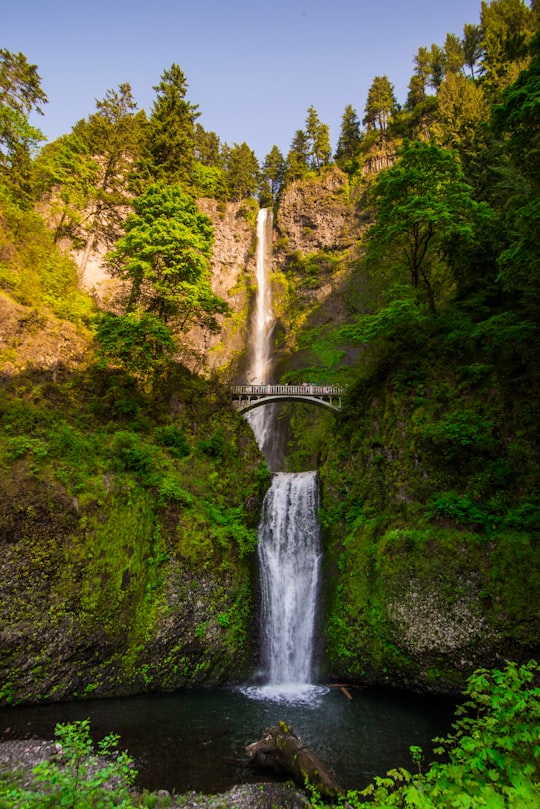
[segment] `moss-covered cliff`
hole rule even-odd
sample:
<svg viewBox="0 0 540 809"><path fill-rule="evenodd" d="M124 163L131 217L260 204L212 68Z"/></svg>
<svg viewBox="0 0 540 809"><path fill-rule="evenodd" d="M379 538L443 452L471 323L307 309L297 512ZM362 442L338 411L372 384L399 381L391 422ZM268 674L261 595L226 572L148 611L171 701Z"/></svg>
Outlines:
<svg viewBox="0 0 540 809"><path fill-rule="evenodd" d="M540 609L540 516L536 490L538 477L537 426L532 416L529 391L508 376L508 368L502 362L489 364L484 346L474 351L444 329L428 336L407 359L396 346L385 364L377 361L375 374L366 369L363 378L351 388L344 410L336 423L321 466L323 517L326 539L326 603L325 622L329 674L435 690L461 689L467 675L478 666L500 665L505 659L526 660L539 653Z"/></svg>
<svg viewBox="0 0 540 809"><path fill-rule="evenodd" d="M249 427L232 409L225 392L178 369L152 393L139 392L128 378L89 369L66 373L58 369L56 382L49 373L28 371L4 381L0 389L0 408L3 426L0 445L2 487L0 516L1 698L5 703L122 694L239 680L247 674L252 661L253 557L260 504L268 480Z"/></svg>

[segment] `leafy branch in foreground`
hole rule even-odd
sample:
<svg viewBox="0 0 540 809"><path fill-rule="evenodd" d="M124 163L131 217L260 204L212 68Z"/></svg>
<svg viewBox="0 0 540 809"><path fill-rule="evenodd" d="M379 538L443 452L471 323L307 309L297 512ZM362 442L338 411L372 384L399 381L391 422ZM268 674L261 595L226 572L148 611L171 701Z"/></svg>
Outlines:
<svg viewBox="0 0 540 809"><path fill-rule="evenodd" d="M30 789L18 787L0 780L0 809L9 807L21 809L55 809L60 806L72 809L108 809L114 807L118 809L132 809L131 788L137 774L131 758L124 752L117 752L118 735L110 734L100 741L94 750L90 734L90 724L88 719L71 723L57 725L55 731L60 750L58 754L40 763L33 768L34 787Z"/></svg>
<svg viewBox="0 0 540 809"><path fill-rule="evenodd" d="M469 679L464 702L457 710L453 733L443 739L434 740L440 745L433 752L444 757L445 761L433 763L423 775L421 771L422 751L417 746L411 747L411 754L420 771L416 775L403 768L392 770L383 777L377 777L365 790L349 792L340 799L337 805L351 809L394 809L537 809L540 803L540 689L537 685L540 675L540 666L535 660L521 666L509 661L504 670L479 669ZM323 805L318 795L311 795L310 809L319 809Z"/></svg>

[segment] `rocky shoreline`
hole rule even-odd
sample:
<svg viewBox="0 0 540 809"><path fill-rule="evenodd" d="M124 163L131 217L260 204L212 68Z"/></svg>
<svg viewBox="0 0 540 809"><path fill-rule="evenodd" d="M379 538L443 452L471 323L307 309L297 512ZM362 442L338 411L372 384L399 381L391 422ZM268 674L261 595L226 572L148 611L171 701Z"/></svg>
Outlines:
<svg viewBox="0 0 540 809"><path fill-rule="evenodd" d="M162 805L172 809L272 809L277 806L283 809L305 809L307 802L306 795L296 787L288 784L262 782L257 784L239 784L224 793L213 795L205 795L194 792L172 795L164 790L157 793L159 797L165 799ZM28 739L0 741L0 778L6 773L16 773L18 783L27 787L32 785L32 770L37 764L58 752L59 746L55 741Z"/></svg>

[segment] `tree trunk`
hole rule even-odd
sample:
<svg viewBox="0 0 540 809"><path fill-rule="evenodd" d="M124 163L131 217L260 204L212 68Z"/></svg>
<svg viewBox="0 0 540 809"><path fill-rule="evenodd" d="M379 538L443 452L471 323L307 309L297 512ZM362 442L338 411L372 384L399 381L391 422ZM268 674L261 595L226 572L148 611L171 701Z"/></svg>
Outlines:
<svg viewBox="0 0 540 809"><path fill-rule="evenodd" d="M247 746L246 751L250 764L280 774L286 774L302 787L307 783L316 788L320 794L326 797L336 797L343 792L329 768L319 760L313 752L303 744L301 740L287 724L279 721L278 726L267 728L262 739Z"/></svg>

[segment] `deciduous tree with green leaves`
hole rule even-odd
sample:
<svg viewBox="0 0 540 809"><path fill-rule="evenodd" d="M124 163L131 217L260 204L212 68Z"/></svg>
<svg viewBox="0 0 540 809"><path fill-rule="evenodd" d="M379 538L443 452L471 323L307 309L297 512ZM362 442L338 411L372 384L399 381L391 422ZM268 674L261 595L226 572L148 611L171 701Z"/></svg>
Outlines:
<svg viewBox="0 0 540 809"><path fill-rule="evenodd" d="M447 268L447 253L457 241L470 244L474 242L476 224L490 213L487 206L474 200L472 188L465 181L456 153L426 142L411 142L404 145L394 166L380 173L375 182L371 196L376 218L368 233L368 255L371 260L389 259L396 271L405 270L414 289L423 289L429 311L435 313L437 295L448 291L441 282ZM446 272L446 287L452 283Z"/></svg>
<svg viewBox="0 0 540 809"><path fill-rule="evenodd" d="M32 150L45 139L41 131L29 123L28 117L31 112L43 113L42 106L49 100L41 87L41 79L37 71L37 66L29 63L25 55L20 52L16 54L6 49L0 49L0 177L16 189L16 193L27 198L31 197L30 178L30 162Z"/></svg>
<svg viewBox="0 0 540 809"><path fill-rule="evenodd" d="M134 211L124 222L125 235L119 239L114 250L108 254L108 262L113 272L127 282L126 313L139 311L154 314L162 321L184 331L194 322L212 330L217 328L216 315L228 311L227 303L213 293L210 283L210 264L213 236L210 220L199 211L195 202L180 186L158 183L148 187L144 194L133 202Z"/></svg>

